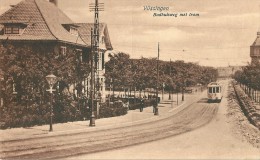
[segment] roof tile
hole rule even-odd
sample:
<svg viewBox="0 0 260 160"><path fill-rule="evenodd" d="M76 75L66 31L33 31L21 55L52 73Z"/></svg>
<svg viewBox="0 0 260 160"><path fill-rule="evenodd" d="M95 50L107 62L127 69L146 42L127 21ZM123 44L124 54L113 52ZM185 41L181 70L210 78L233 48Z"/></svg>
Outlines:
<svg viewBox="0 0 260 160"><path fill-rule="evenodd" d="M91 45L91 28L94 28L93 23L76 23L74 24L79 26L78 30L80 35L83 40L87 45ZM112 50L112 45L110 41L110 39L108 33L107 25L104 23L100 23L99 26L100 37L103 33L105 36L105 40L106 48ZM101 37L100 38L101 40Z"/></svg>
<svg viewBox="0 0 260 160"><path fill-rule="evenodd" d="M6 12L0 16L0 24L11 23L22 23L27 25L22 35L9 35L8 34L8 39L13 40L59 40L76 44L85 45L85 43L78 37L69 33L61 24L68 23L73 23L65 14L54 5L45 0L23 0L14 7L10 9ZM0 39L6 39L7 35L0 35Z"/></svg>
<svg viewBox="0 0 260 160"><path fill-rule="evenodd" d="M23 0L14 7L10 9L6 12L0 16L0 24L13 23L21 23L27 26L21 35L5 35L0 33L0 39L21 40L59 40L63 41L87 46L91 46L91 28L93 28L93 23L75 23L69 18L58 8L53 4L45 0ZM105 35L105 44L107 49L112 49L112 47L108 33L107 25L103 23L100 23L99 26L100 35ZM79 33L79 35L70 34L68 30L65 27L71 26L77 26ZM0 31L4 28L0 26Z"/></svg>

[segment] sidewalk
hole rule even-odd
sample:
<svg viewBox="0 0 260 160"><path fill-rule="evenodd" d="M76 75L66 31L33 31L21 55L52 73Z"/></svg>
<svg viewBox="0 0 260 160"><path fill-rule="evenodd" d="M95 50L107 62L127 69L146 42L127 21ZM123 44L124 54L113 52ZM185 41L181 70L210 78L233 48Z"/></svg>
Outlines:
<svg viewBox="0 0 260 160"><path fill-rule="evenodd" d="M178 108L185 104L186 102L181 103L181 99L179 99L179 104L177 107L176 101L165 100L161 102L158 106L159 110L159 115L157 116L154 115L152 107L148 107L144 108L143 112L140 112L139 109L133 110L129 110L127 114L123 116L106 118L100 119L96 119L95 124L97 125L94 127L89 127L89 120L83 121L71 122L65 123L53 124L53 132L49 132L49 125L36 126L32 127L24 128L15 128L3 130L0 130L0 141L9 141L33 138L37 138L62 135L77 133L88 132L105 129L115 128L125 126L129 126L136 125L142 123L153 121L169 116L173 110ZM194 94L185 96L187 97L191 96L197 96Z"/></svg>

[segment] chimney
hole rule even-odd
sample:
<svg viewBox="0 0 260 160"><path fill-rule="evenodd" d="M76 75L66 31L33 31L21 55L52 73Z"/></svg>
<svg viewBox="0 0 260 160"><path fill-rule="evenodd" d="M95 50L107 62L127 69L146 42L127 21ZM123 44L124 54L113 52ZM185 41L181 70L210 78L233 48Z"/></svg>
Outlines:
<svg viewBox="0 0 260 160"><path fill-rule="evenodd" d="M58 0L49 0L49 2L53 3L55 6L58 6Z"/></svg>

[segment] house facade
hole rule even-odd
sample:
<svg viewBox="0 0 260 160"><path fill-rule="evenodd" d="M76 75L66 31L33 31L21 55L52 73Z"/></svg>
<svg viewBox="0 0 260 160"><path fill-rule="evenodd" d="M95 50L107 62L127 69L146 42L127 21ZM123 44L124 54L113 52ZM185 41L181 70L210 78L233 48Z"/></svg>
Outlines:
<svg viewBox="0 0 260 160"><path fill-rule="evenodd" d="M251 63L260 62L260 32L257 32L257 37L256 39L250 47L250 51Z"/></svg>
<svg viewBox="0 0 260 160"><path fill-rule="evenodd" d="M75 68L83 63L90 63L91 47L91 29L95 25L92 23L75 23L57 7L57 0L23 0L0 16L0 44L11 44L15 49L24 48L29 48L32 54L36 54L44 57L52 55L51 59L54 59L54 63L58 63L66 67L66 63L69 59L74 58L75 64ZM108 50L112 50L112 46L109 37L107 25L103 23L100 23L100 46L98 60L98 65L96 77L96 81L99 85L98 89L98 93L100 93L104 101L105 95L105 76L104 78L105 69L104 65L105 61L105 55ZM76 96L89 95L90 85L90 74L81 77L77 82L69 84L69 92L73 93ZM75 74L73 70L69 70L65 75L60 74L58 78L62 80L63 76L71 76ZM18 80L13 77L13 90L16 94ZM79 80L83 87L82 89L76 89L79 82ZM59 73L59 67L57 67L56 73ZM50 61L49 64L49 68L52 68Z"/></svg>

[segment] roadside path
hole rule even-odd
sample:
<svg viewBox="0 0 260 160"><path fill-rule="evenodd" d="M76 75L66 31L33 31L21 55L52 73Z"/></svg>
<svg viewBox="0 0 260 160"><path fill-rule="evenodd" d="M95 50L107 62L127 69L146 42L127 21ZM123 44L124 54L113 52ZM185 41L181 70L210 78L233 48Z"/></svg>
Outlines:
<svg viewBox="0 0 260 160"><path fill-rule="evenodd" d="M66 134L70 134L84 132L99 130L110 128L115 128L125 126L129 126L143 123L151 121L155 121L166 116L177 109L181 109L183 105L190 103L189 100L191 101L194 97L198 97L200 92L197 94L189 94L185 95L186 101L182 103L179 95L179 106L177 106L176 101L172 101L166 100L159 104L159 116L154 116L152 107L148 107L144 108L143 112L140 112L139 109L135 110L129 110L127 114L123 116L106 118L96 119L96 127L89 127L89 120L85 121L81 121L71 122L65 123L53 124L53 132L49 132L49 125L36 126L32 127L22 128L15 128L0 130L0 141L6 141L23 139L32 138L36 138L52 136L56 136Z"/></svg>

